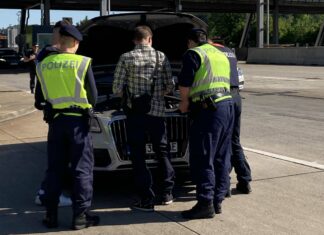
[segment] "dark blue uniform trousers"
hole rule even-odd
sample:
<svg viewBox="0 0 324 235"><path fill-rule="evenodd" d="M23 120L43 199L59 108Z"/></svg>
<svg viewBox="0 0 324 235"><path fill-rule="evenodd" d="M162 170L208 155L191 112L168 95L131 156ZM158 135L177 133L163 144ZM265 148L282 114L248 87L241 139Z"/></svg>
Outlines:
<svg viewBox="0 0 324 235"><path fill-rule="evenodd" d="M242 106L241 97L238 90L234 90L236 91L231 92L234 104L234 122L232 140L232 149L231 164L235 171L237 176L237 180L245 184L249 183L252 180L250 167L248 163L244 154L244 152L240 142L240 132L241 118Z"/></svg>
<svg viewBox="0 0 324 235"><path fill-rule="evenodd" d="M231 99L218 102L216 111L211 111L206 109L202 109L196 113L193 117L190 133L190 167L193 179L196 184L196 195L198 202L213 202L217 204L223 201L228 189L229 179L229 174L228 170L230 166L231 148L231 140L233 124L233 105Z"/></svg>
<svg viewBox="0 0 324 235"><path fill-rule="evenodd" d="M59 115L49 125L47 150L48 152L48 168L46 177L45 194L44 202L48 210L55 209L57 207L62 189L62 180L67 162L71 162L71 167L73 187L72 193L73 209L74 216L76 216L87 211L91 204L93 189L93 167L94 163L92 142L89 133L89 128L88 119L83 117ZM69 161L66 160L67 157Z"/></svg>
<svg viewBox="0 0 324 235"><path fill-rule="evenodd" d="M159 193L163 194L167 193L171 193L174 183L174 177L175 173L170 161L170 147L167 140L166 123L164 117L158 117L142 114L144 115L131 113L127 115L127 136L130 147L131 157L137 190L141 199L154 199L155 195L153 187L153 182L151 173L146 164L145 159L145 137L147 132L151 139L154 151L157 156L157 159L159 163L158 168L158 181L156 185Z"/></svg>

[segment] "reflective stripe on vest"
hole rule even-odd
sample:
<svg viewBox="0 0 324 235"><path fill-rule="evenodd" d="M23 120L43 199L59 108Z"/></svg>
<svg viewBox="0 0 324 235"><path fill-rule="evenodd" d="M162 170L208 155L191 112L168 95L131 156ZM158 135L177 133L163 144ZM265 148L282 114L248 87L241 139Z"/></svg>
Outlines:
<svg viewBox="0 0 324 235"><path fill-rule="evenodd" d="M230 91L230 65L227 57L219 50L212 46L208 44L204 44L204 45L190 49L196 52L200 56L201 62L200 68L198 70L195 75L193 84L189 95L193 102L206 98L216 93L226 93ZM229 95L217 99L216 102L222 100L232 97Z"/></svg>
<svg viewBox="0 0 324 235"><path fill-rule="evenodd" d="M78 55L64 53L66 54L57 54L46 57L44 60L37 65L37 73L45 100L52 104L53 109L58 109L67 108L73 106L78 106L85 109L93 107L88 102L86 91L84 88L84 82L87 70L91 62L91 58Z"/></svg>

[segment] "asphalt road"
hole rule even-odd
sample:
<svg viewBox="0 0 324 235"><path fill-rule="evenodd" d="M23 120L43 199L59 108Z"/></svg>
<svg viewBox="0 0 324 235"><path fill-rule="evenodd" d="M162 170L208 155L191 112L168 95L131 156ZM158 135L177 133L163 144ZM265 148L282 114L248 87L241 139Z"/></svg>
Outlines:
<svg viewBox="0 0 324 235"><path fill-rule="evenodd" d="M2 69L4 68L0 69L0 76L1 82L0 80L1 85L10 87L18 89L23 90L29 91L29 79L30 81L28 70L26 69L13 69L15 68L9 69Z"/></svg>
<svg viewBox="0 0 324 235"><path fill-rule="evenodd" d="M241 63L238 66L242 68L245 75L245 88L242 93L243 101L242 128L242 143L244 147L264 151L289 157L322 164L324 165L323 143L324 131L324 67L300 66L256 65ZM22 71L10 70L0 71L1 84L15 88L29 91L29 74Z"/></svg>
<svg viewBox="0 0 324 235"><path fill-rule="evenodd" d="M243 98L242 139L243 146L286 156L293 158L324 164L324 147L323 143L324 131L324 67L286 66L264 65L254 65L240 64L244 72L246 81L245 89L242 93Z"/></svg>

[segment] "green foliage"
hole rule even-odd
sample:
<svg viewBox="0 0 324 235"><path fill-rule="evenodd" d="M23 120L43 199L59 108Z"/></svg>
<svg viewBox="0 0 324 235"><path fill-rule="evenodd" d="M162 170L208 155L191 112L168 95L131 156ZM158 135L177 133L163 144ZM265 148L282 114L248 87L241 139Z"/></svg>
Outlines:
<svg viewBox="0 0 324 235"><path fill-rule="evenodd" d="M314 45L318 31L319 31L320 27L324 20L324 15L317 15L299 14L297 15L287 15L279 17L279 34L280 38L279 39L280 43L298 43L301 45L309 44L310 45Z"/></svg>
<svg viewBox="0 0 324 235"><path fill-rule="evenodd" d="M209 35L210 38L216 37L221 39L225 44L230 46L234 45L238 45L244 26L245 20L245 14L231 13L214 13L208 15Z"/></svg>
<svg viewBox="0 0 324 235"><path fill-rule="evenodd" d="M76 26L81 26L85 24L89 21L88 16L84 16L86 17L82 20L79 20L81 21L77 23Z"/></svg>
<svg viewBox="0 0 324 235"><path fill-rule="evenodd" d="M308 44L310 46L315 44L317 34L324 21L324 15L295 14L279 15L279 40L280 44L293 44L297 43L301 46ZM226 45L237 47L239 44L244 27L245 21L245 14L231 13L213 13L208 15L209 33L210 37L220 37ZM248 46L256 46L256 20L255 16L251 23L248 39ZM271 16L270 18L269 26L270 32L270 43L272 42L273 36L273 21ZM266 18L264 24L265 33L264 38L266 41Z"/></svg>

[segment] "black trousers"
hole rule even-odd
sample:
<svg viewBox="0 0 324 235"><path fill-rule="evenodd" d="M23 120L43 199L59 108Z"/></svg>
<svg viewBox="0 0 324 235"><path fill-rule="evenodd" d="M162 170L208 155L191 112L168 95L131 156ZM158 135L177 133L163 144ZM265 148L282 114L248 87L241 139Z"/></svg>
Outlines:
<svg viewBox="0 0 324 235"><path fill-rule="evenodd" d="M36 75L36 71L32 70L34 71L31 70L29 74L30 76L30 90L33 91L34 91L35 87Z"/></svg>
<svg viewBox="0 0 324 235"><path fill-rule="evenodd" d="M251 174L251 170L249 164L246 159L243 149L240 142L240 132L241 120L242 104L241 97L237 88L236 90L231 91L232 98L234 103L234 122L232 138L232 147L231 164L235 171L237 176L238 181L246 184L252 180Z"/></svg>
<svg viewBox="0 0 324 235"><path fill-rule="evenodd" d="M193 179L196 184L196 196L198 201L203 202L214 202L215 206L223 201L228 190L229 180L229 174L231 151L231 141L233 122L233 104L231 99L218 102L215 112L204 108L196 112L192 119L192 124L190 128L190 139L189 143L190 151L190 168Z"/></svg>
<svg viewBox="0 0 324 235"><path fill-rule="evenodd" d="M127 115L127 136L130 147L131 157L135 178L136 187L141 199L153 199L155 196L151 171L149 169L146 164L145 157L146 132L150 137L153 145L153 149L157 157L159 163L158 167L159 175L156 187L161 194L168 193L172 191L174 184L174 177L175 173L170 161L170 147L167 138L165 118L161 117L156 117L144 114L133 114L131 113Z"/></svg>
<svg viewBox="0 0 324 235"><path fill-rule="evenodd" d="M59 197L62 191L62 183L63 175L65 171L67 162L71 163L72 180L73 188L72 192L73 212L75 216L87 211L91 204L93 189L93 168L94 164L93 149L91 138L89 134L89 128L88 119L83 117L70 116L60 115L53 120L49 125L47 150L48 154L48 167L46 177L45 193L44 200L47 210L56 209L60 198Z"/></svg>

